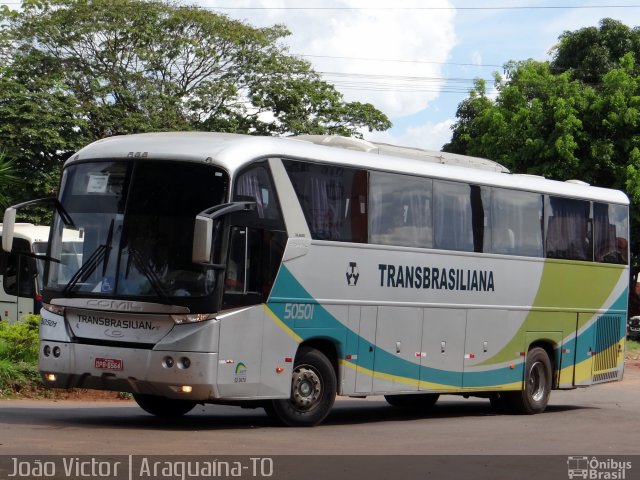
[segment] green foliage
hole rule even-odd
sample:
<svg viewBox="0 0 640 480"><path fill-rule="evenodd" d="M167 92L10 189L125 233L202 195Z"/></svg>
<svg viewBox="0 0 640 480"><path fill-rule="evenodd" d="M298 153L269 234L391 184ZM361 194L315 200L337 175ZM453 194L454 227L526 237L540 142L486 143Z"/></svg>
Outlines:
<svg viewBox="0 0 640 480"><path fill-rule="evenodd" d="M14 362L0 358L0 397L9 396L24 389L29 390L40 383L40 377L36 364L25 362Z"/></svg>
<svg viewBox="0 0 640 480"><path fill-rule="evenodd" d="M323 81L307 62L289 55L281 42L290 33L282 24L259 29L209 10L173 4L168 1L118 0L24 0L21 9L0 11L0 147L13 162L19 175L27 180L27 188L13 188L9 192L15 202L50 195L55 192L62 162L85 143L107 136L150 131L185 130L210 130L253 134L336 133L356 136L361 129L384 130L391 126L387 117L370 104L346 103L333 85Z"/></svg>
<svg viewBox="0 0 640 480"><path fill-rule="evenodd" d="M10 200L6 192L11 186L18 185L24 183L15 175L14 170L13 162L7 159L5 153L0 150L0 208L5 208L10 206Z"/></svg>
<svg viewBox="0 0 640 480"><path fill-rule="evenodd" d="M11 323L0 321L0 396L5 396L24 389L29 390L41 383L37 365L39 346L38 328L40 317L36 315L29 315L19 322Z"/></svg>
<svg viewBox="0 0 640 480"><path fill-rule="evenodd" d="M14 323L10 323L6 321L0 321L0 359L12 362L23 362L36 364L39 351L39 336L38 332L40 317L37 315L28 315L22 320Z"/></svg>
<svg viewBox="0 0 640 480"><path fill-rule="evenodd" d="M632 201L632 254L637 258L640 253L640 143L640 29L632 29L615 20L603 19L599 28L593 27L564 33L552 51L552 59L548 63L531 60L506 63L504 78L496 75L497 96L494 100L487 97L483 83L477 83L467 99L460 104L451 142L442 148L447 151L489 158L504 164L514 172L536 174L559 180L576 178L594 185L626 191Z"/></svg>

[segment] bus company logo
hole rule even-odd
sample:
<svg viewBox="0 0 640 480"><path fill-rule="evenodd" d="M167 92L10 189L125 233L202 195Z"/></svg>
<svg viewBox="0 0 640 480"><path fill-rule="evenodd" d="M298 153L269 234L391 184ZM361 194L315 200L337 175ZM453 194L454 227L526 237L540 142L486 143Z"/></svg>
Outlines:
<svg viewBox="0 0 640 480"><path fill-rule="evenodd" d="M87 307L91 307L97 309L121 310L122 311L142 311L142 306L132 301L110 300L96 300L92 299L86 301Z"/></svg>
<svg viewBox="0 0 640 480"><path fill-rule="evenodd" d="M359 272L356 262L349 262L349 265L346 274L347 282L349 286L356 286L360 275Z"/></svg>
<svg viewBox="0 0 640 480"><path fill-rule="evenodd" d="M241 362L240 361L237 365L235 370L234 383L246 383L247 379L247 368L245 364Z"/></svg>
<svg viewBox="0 0 640 480"><path fill-rule="evenodd" d="M627 470L632 469L632 462L628 461L622 461L610 458L605 460L601 460L596 457L589 458L588 456L569 456L567 460L568 474L569 479L579 478L587 480L626 480Z"/></svg>

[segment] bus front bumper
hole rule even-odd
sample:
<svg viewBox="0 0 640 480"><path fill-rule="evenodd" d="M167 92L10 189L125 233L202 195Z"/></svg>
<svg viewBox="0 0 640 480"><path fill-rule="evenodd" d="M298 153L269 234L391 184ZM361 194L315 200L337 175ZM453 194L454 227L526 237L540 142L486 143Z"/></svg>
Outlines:
<svg viewBox="0 0 640 480"><path fill-rule="evenodd" d="M216 386L218 353L160 351L120 347L88 345L42 340L40 347L39 369L45 386L59 388L83 388L164 396L168 398L207 402L219 398Z"/></svg>

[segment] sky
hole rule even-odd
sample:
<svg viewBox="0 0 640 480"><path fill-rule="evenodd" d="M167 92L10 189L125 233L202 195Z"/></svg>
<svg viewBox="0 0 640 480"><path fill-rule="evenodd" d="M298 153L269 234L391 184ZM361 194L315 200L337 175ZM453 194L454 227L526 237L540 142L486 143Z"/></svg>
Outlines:
<svg viewBox="0 0 640 480"><path fill-rule="evenodd" d="M547 60L551 49L563 32L596 25L604 17L617 19L630 26L640 25L640 0L311 0L195 0L189 2L257 26L266 26L278 23L286 25L292 34L284 40L290 52L311 62L315 70L337 87L347 101L370 102L390 118L394 126L386 132L362 132L365 139L440 151L442 145L449 141L458 105L467 96L475 78L486 78L488 87L493 86L493 72L502 72L502 65L511 60Z"/></svg>
<svg viewBox="0 0 640 480"><path fill-rule="evenodd" d="M305 59L343 94L345 101L370 102L392 120L394 126L386 132L362 132L365 139L438 151L450 140L457 107L466 98L475 78L485 78L490 96L494 72L502 72L502 65L511 60L548 60L550 50L563 32L598 25L599 19L611 17L631 26L640 26L640 0L176 0L182 5L196 5L260 27L278 23L286 25L292 34L283 41L290 53ZM11 0L3 3L15 6L19 0Z"/></svg>

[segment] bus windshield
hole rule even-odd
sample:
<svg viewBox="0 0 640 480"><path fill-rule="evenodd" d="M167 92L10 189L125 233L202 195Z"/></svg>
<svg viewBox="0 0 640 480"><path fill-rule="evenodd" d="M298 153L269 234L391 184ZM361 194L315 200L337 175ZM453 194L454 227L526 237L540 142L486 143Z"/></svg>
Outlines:
<svg viewBox="0 0 640 480"><path fill-rule="evenodd" d="M155 162L142 160L137 162L98 161L72 165L65 169L61 185L60 202L73 221L73 228L79 231L83 239L81 252L73 252L80 262L68 262L69 247L65 241L69 229L57 213L50 249L50 256L61 261L61 266L51 263L46 273L45 289L61 292L66 296L79 293L106 296L152 297L168 299L174 297L203 297L211 294L215 286L215 271L206 266L193 264L191 258L194 223L195 216L204 209L222 203L226 197L228 186L228 175L213 166L191 163Z"/></svg>
<svg viewBox="0 0 640 480"><path fill-rule="evenodd" d="M80 239L67 240L68 232L74 237L78 237L78 233L69 229L65 229L65 234L63 238L62 247L59 258L60 263L50 267L58 270L57 274L60 281L68 281L71 277L80 267L82 263L82 249L83 245ZM46 261L44 259L37 261L38 278L37 278L39 290L42 290L44 278L44 274ZM34 252L38 255L46 256L48 246L48 242L34 242L33 247Z"/></svg>

